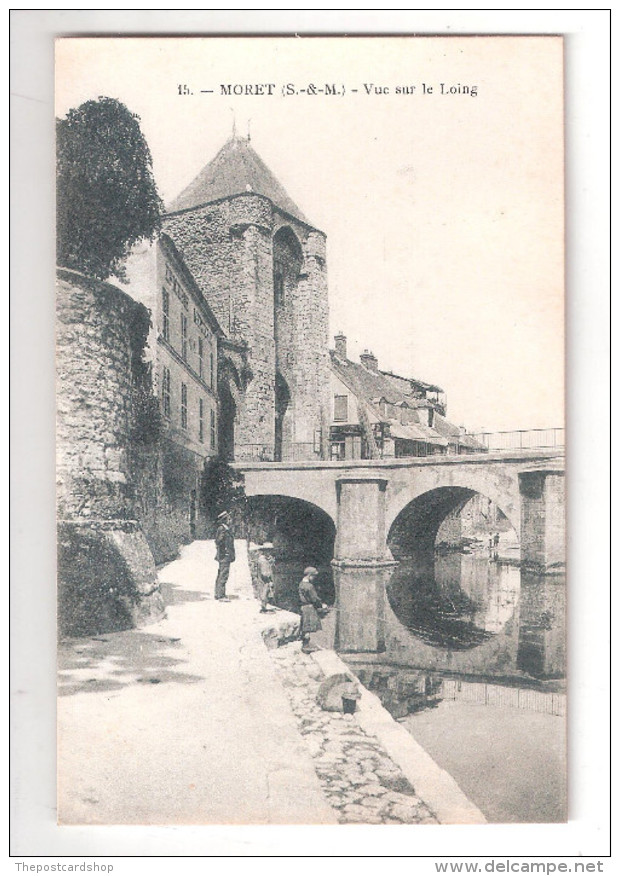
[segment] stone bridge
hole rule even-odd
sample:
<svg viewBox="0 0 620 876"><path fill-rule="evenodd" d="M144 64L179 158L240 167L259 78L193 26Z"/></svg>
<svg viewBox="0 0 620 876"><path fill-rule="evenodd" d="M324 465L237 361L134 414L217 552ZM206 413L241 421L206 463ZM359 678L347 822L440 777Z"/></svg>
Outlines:
<svg viewBox="0 0 620 876"><path fill-rule="evenodd" d="M310 503L330 517L336 528L334 562L343 566L380 565L393 560L393 556L417 553L420 549L432 550L439 527L447 515L462 507L478 493L494 501L511 523L520 538L522 565L545 571L564 564L564 453L562 448L434 457L379 460L291 462L258 462L236 463L235 468L244 474L246 496L282 496Z"/></svg>

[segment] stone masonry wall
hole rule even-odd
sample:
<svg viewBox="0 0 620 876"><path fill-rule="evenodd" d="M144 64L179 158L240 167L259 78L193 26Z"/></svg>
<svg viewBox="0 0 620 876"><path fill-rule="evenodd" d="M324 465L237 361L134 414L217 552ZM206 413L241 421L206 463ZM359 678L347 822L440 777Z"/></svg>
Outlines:
<svg viewBox="0 0 620 876"><path fill-rule="evenodd" d="M315 457L314 439L316 430L322 430L324 453L327 446L329 418L328 317L327 284L324 235L282 213L267 199L253 193L246 193L202 207L168 216L165 221L165 231L174 241L227 334L248 344L248 380L238 408L235 426L235 454L237 459L249 458L263 447L267 458L273 458L275 435L275 384L276 362L289 387L291 398L287 439L299 449L305 446L305 457ZM278 329L274 326L273 231L287 226L301 243L302 263L297 283L287 289Z"/></svg>
<svg viewBox="0 0 620 876"><path fill-rule="evenodd" d="M284 300L282 306L277 307L276 344L276 356L277 366L289 388L291 399L286 419L291 425L284 433L291 446L283 446L283 459L313 459L321 452L326 456L329 422L328 306L325 239L321 232L315 231L276 211L276 224L280 226L275 239L277 248L276 255L278 262L284 269ZM281 233L284 229L293 234L300 244L301 260L299 266L293 250ZM320 430L322 435L322 446L315 446L315 433ZM292 275L294 270L297 274L293 282Z"/></svg>
<svg viewBox="0 0 620 876"><path fill-rule="evenodd" d="M245 320L244 299L236 300L237 289L242 269L243 232L250 224L270 232L272 227L272 206L266 198L248 193L236 197L165 217L164 230L173 240L225 332L230 336L235 336L237 325L234 320Z"/></svg>
<svg viewBox="0 0 620 876"><path fill-rule="evenodd" d="M133 517L127 451L131 426L132 356L129 326L139 312L137 304L112 286L61 272L57 288L57 470L59 493L59 515L63 518L127 519Z"/></svg>
<svg viewBox="0 0 620 876"><path fill-rule="evenodd" d="M248 364L251 378L246 387L239 418L236 440L236 458L242 459L251 456L254 445L264 445L268 458L273 458L275 438L275 345L274 330L272 244L270 232L261 227L250 225L242 233L243 248L241 252L239 278L235 293L234 308L241 337L248 342Z"/></svg>
<svg viewBox="0 0 620 876"><path fill-rule="evenodd" d="M129 470L129 449L134 423L132 408L133 361L138 357L148 329L147 310L112 285L88 279L73 271L60 271L57 282L57 467L59 541L58 576L59 629L62 634L76 635L126 627L162 611L152 556L134 513L134 493Z"/></svg>
<svg viewBox="0 0 620 876"><path fill-rule="evenodd" d="M235 430L236 457L241 459L252 455L252 448L261 445L273 454L275 421L275 347L273 319L272 206L266 198L248 193L200 208L168 216L165 221L165 229L181 253L222 327L231 338L246 341L248 345L248 382L237 411Z"/></svg>
<svg viewBox="0 0 620 876"><path fill-rule="evenodd" d="M312 440L314 430L321 430L322 454L326 459L329 434L329 397L328 322L329 317L325 238L320 232L310 232L304 242L304 273L300 279L298 294L300 305L297 338L299 353L296 375L296 395L295 412L298 440L305 442Z"/></svg>
<svg viewBox="0 0 620 876"><path fill-rule="evenodd" d="M543 571L562 570L565 560L564 483L564 477L562 473L536 471L520 474L521 508L521 558L523 567Z"/></svg>
<svg viewBox="0 0 620 876"><path fill-rule="evenodd" d="M207 531L207 523L201 503L201 479L204 462L203 458L164 436L155 444L133 445L131 452L131 469L135 492L135 509L142 529L157 565L173 559L178 555L179 546L195 539L211 537L212 533Z"/></svg>

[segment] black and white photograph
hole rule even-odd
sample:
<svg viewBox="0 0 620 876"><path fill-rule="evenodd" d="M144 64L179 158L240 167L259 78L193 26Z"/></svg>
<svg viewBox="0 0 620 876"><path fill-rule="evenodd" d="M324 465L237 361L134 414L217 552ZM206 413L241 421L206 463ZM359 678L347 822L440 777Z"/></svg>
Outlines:
<svg viewBox="0 0 620 876"><path fill-rule="evenodd" d="M57 40L57 414L59 678L58 745L59 819L67 824L310 823L417 824L555 822L566 820L563 329L563 137L562 38L257 40L61 39Z"/></svg>

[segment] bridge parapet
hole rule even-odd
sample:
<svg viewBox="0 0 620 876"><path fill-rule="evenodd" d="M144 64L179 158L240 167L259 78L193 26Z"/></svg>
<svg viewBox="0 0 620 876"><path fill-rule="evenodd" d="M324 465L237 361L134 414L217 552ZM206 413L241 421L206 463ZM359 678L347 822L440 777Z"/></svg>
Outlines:
<svg viewBox="0 0 620 876"><path fill-rule="evenodd" d="M544 466L554 459L559 470L564 471L565 452L563 448L535 449L515 449L489 452L482 454L444 455L440 456L412 457L381 459L345 460L306 460L275 462L264 460L246 460L232 463L232 467L239 471L288 471L321 470L330 471L407 469L417 467L470 466L486 466L495 462L524 464L529 463Z"/></svg>

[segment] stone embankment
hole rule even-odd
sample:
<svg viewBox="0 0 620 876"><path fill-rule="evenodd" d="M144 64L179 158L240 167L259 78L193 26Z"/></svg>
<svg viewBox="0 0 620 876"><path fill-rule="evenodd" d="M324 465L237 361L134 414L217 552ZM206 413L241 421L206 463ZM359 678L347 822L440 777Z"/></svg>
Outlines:
<svg viewBox="0 0 620 876"><path fill-rule="evenodd" d="M273 660L297 721L298 727L312 758L321 787L330 805L335 809L339 823L398 824L435 824L437 820L434 814L417 795L412 785L390 758L378 739L365 733L354 715L323 711L316 701L319 688L325 676L313 657L301 652L299 643L291 643L270 651Z"/></svg>

